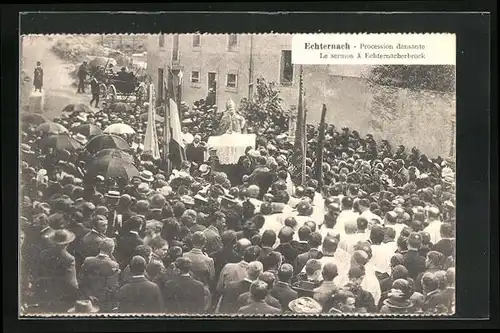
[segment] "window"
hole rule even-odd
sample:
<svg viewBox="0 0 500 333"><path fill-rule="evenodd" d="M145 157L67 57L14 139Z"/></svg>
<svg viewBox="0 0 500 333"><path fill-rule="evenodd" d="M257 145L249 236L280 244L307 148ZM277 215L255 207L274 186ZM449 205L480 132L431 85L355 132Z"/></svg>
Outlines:
<svg viewBox="0 0 500 333"><path fill-rule="evenodd" d="M280 80L281 84L288 85L286 84L291 84L293 83L293 79L294 69L292 62L292 57L291 50L282 50L281 55L281 61Z"/></svg>
<svg viewBox="0 0 500 333"><path fill-rule="evenodd" d="M238 41L238 37L237 34L230 34L228 38L228 51L235 51L237 48Z"/></svg>
<svg viewBox="0 0 500 333"><path fill-rule="evenodd" d="M191 74L191 83L200 83L200 75L199 71L192 71Z"/></svg>
<svg viewBox="0 0 500 333"><path fill-rule="evenodd" d="M165 43L165 35L161 34L160 33L159 40L159 47L164 47Z"/></svg>
<svg viewBox="0 0 500 333"><path fill-rule="evenodd" d="M227 74L226 79L226 87L232 88L236 88L237 86L237 74Z"/></svg>
<svg viewBox="0 0 500 333"><path fill-rule="evenodd" d="M201 35L197 34L193 36L192 46L195 48L199 48L201 45Z"/></svg>
<svg viewBox="0 0 500 333"><path fill-rule="evenodd" d="M179 35L174 35L173 38L172 58L173 61L178 61L179 59Z"/></svg>

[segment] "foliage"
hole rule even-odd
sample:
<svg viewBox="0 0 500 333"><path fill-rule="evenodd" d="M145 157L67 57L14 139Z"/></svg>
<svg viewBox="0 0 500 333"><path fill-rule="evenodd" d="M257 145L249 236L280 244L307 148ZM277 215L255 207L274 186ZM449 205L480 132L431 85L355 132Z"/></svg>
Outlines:
<svg viewBox="0 0 500 333"><path fill-rule="evenodd" d="M368 76L368 80L373 83L388 86L392 86L414 90L419 90L423 89L444 92L455 92L455 66L447 65L381 65L373 68Z"/></svg>
<svg viewBox="0 0 500 333"><path fill-rule="evenodd" d="M260 77L257 79L256 90L253 100L249 100L245 98L240 101L240 112L247 122L249 127L258 128L267 128L272 125L281 127L282 128L287 126L288 118L282 107L282 99L279 94L281 94L275 82L267 82L264 78Z"/></svg>

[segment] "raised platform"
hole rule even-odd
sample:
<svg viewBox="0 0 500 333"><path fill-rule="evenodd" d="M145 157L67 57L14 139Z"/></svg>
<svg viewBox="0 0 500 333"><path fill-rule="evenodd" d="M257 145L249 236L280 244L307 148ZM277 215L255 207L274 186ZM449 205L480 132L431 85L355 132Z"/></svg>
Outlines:
<svg viewBox="0 0 500 333"><path fill-rule="evenodd" d="M43 113L44 111L44 93L42 92L34 92L30 95L29 100L29 112L36 113Z"/></svg>
<svg viewBox="0 0 500 333"><path fill-rule="evenodd" d="M208 139L207 146L208 150L215 150L220 163L225 165L232 164L236 164L241 156L245 155L245 149L249 146L255 149L256 141L256 134L239 134L233 133L231 134L226 134L219 136L213 136Z"/></svg>

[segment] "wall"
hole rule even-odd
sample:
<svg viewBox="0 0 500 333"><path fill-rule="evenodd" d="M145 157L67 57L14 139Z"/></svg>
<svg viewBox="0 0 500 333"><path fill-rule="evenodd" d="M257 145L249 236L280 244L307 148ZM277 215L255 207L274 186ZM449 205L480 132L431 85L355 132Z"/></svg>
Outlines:
<svg viewBox="0 0 500 333"><path fill-rule="evenodd" d="M345 126L357 130L363 135L370 133L377 139L387 139L395 145L403 144L409 149L414 146L430 156L449 157L454 135L455 99L454 95L370 85L363 77L369 72L370 66L309 66L303 66L303 76L309 123L318 123L323 103L327 104L328 109L326 122L334 123L337 127ZM217 106L222 109L227 99L232 99L238 104L241 99L248 96L250 53L250 35L238 35L238 52L227 52L227 35L202 35L200 49L192 48L192 35L186 34L179 37L179 62L184 68L183 99L189 104L207 95L207 72L218 72ZM253 82L261 75L269 81L280 82L281 50L291 50L291 35L260 35L253 37ZM165 47L158 48L158 36L150 36L148 48L148 69L156 85L158 68L170 63L172 51L172 35L165 35ZM294 65L294 82L289 86L280 86L281 95L285 110L298 101L299 66ZM228 71L238 73L238 87L233 89L225 87L225 77ZM201 82L197 84L190 84L190 73L194 70L200 71Z"/></svg>

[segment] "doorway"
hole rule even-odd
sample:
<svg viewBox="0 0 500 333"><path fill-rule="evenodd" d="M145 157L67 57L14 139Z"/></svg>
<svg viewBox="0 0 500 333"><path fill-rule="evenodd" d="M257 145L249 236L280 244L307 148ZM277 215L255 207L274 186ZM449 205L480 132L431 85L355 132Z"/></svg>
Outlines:
<svg viewBox="0 0 500 333"><path fill-rule="evenodd" d="M207 90L208 92L206 100L206 104L209 105L216 105L216 100L217 100L216 96L217 92L217 84L216 77L217 73L215 72L208 72L207 83Z"/></svg>

